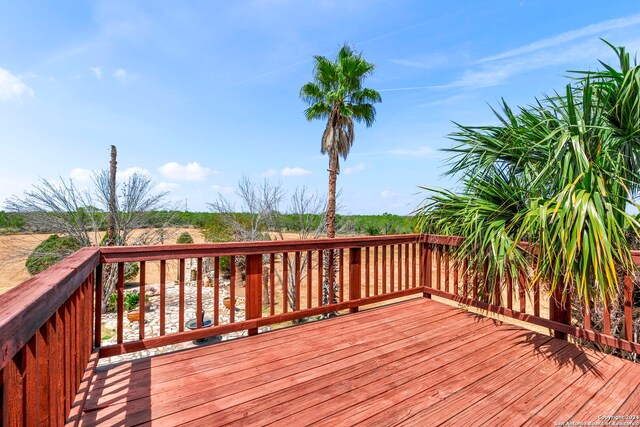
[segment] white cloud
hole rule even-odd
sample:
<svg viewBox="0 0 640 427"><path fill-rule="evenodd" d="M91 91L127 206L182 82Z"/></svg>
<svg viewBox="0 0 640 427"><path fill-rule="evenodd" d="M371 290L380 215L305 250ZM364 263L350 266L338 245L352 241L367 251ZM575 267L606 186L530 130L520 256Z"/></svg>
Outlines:
<svg viewBox="0 0 640 427"><path fill-rule="evenodd" d="M312 174L312 171L305 169L301 167L286 167L279 170L274 168L269 169L262 174L263 177L272 177L280 175L286 177L292 177L308 175Z"/></svg>
<svg viewBox="0 0 640 427"><path fill-rule="evenodd" d="M213 184L210 188L214 191L223 194L231 194L234 192L234 188L230 186L214 185Z"/></svg>
<svg viewBox="0 0 640 427"><path fill-rule="evenodd" d="M280 172L282 176L300 176L309 175L313 173L309 170L299 167L284 167Z"/></svg>
<svg viewBox="0 0 640 427"><path fill-rule="evenodd" d="M599 34L611 30L618 30L640 24L640 13L626 17L604 21L594 24L589 25L579 29L566 32L547 38L539 40L529 44L481 59L477 63L482 63L504 59L532 52L566 43L574 40Z"/></svg>
<svg viewBox="0 0 640 427"><path fill-rule="evenodd" d="M346 175L348 175L359 172L365 170L365 166L364 163L358 163L358 164L352 167L345 168L342 173Z"/></svg>
<svg viewBox="0 0 640 427"><path fill-rule="evenodd" d="M102 71L100 67L91 67L90 69L94 74L96 78L96 79L101 80L102 78Z"/></svg>
<svg viewBox="0 0 640 427"><path fill-rule="evenodd" d="M118 69L114 71L113 76L120 81L123 82L127 81L129 76L128 75L127 71L121 68L118 68Z"/></svg>
<svg viewBox="0 0 640 427"><path fill-rule="evenodd" d="M34 91L19 78L11 73L7 70L0 68L0 101L18 100L25 96L34 96Z"/></svg>
<svg viewBox="0 0 640 427"><path fill-rule="evenodd" d="M135 166L126 169L122 171L118 171L117 174L117 179L120 181L125 181L129 179L132 175L137 174L145 175L150 177L151 176L150 172L146 169L139 167Z"/></svg>
<svg viewBox="0 0 640 427"><path fill-rule="evenodd" d="M81 168L73 168L70 173L69 176L73 181L81 183L86 183L90 182L94 171L89 169Z"/></svg>
<svg viewBox="0 0 640 427"><path fill-rule="evenodd" d="M402 156L407 156L429 158L435 158L439 157L438 152L427 146L421 146L423 147L409 148L401 148L390 150L391 154Z"/></svg>
<svg viewBox="0 0 640 427"><path fill-rule="evenodd" d="M437 54L426 55L405 59L390 59L389 61L395 64L404 66L408 67L426 69L436 68L446 64L448 61L447 55Z"/></svg>
<svg viewBox="0 0 640 427"><path fill-rule="evenodd" d="M203 181L212 173L216 174L217 172L202 166L197 162L192 162L185 165L182 165L176 162L170 162L160 167L159 170L162 175L169 178L177 180L194 181Z"/></svg>
<svg viewBox="0 0 640 427"><path fill-rule="evenodd" d="M389 190L385 190L380 193L380 197L381 197L384 199L395 198L401 196L401 194L399 193L393 192Z"/></svg>
<svg viewBox="0 0 640 427"><path fill-rule="evenodd" d="M160 182L155 186L155 190L164 192L165 191L171 191L180 188L180 185L175 183Z"/></svg>

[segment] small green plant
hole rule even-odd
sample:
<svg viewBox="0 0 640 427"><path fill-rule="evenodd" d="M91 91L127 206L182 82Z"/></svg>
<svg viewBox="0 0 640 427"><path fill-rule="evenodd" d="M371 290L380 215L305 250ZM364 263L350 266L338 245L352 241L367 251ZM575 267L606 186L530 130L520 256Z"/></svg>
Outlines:
<svg viewBox="0 0 640 427"><path fill-rule="evenodd" d="M123 307L125 311L135 310L139 306L140 300L140 294L137 292L131 292L124 295ZM115 312L117 309L117 293L110 294L109 300L107 304L107 311L111 312ZM149 301L149 297L145 297L145 302Z"/></svg>
<svg viewBox="0 0 640 427"><path fill-rule="evenodd" d="M176 241L177 244L189 244L194 243L193 237L187 232L182 232L178 237Z"/></svg>
<svg viewBox="0 0 640 427"><path fill-rule="evenodd" d="M25 264L28 271L32 276L48 268L80 249L81 245L74 238L67 236L60 236L54 233L37 246L28 257Z"/></svg>

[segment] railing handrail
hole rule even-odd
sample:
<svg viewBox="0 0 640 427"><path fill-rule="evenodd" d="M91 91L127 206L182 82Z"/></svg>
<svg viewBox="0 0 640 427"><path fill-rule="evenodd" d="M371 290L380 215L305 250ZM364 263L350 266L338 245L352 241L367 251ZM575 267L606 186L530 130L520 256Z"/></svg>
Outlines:
<svg viewBox="0 0 640 427"><path fill-rule="evenodd" d="M164 245L100 247L101 261L105 263L136 261L149 261L187 258L266 254L286 252L301 252L311 250L358 248L377 245L387 245L417 242L424 235L418 234L406 234L402 235L368 236L290 240L275 240L244 242L231 242L196 244L180 244Z"/></svg>
<svg viewBox="0 0 640 427"><path fill-rule="evenodd" d="M87 277L93 273L95 269L100 263L99 248L95 247L87 247L81 249L53 266L8 291L0 296L0 342L3 346L0 350L0 371L34 335L38 330L67 300L78 288Z"/></svg>

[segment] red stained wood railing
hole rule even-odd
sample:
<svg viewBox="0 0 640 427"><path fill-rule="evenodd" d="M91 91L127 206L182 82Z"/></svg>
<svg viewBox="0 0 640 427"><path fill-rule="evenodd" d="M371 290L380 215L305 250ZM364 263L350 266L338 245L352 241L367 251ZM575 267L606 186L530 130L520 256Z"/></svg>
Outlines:
<svg viewBox="0 0 640 427"><path fill-rule="evenodd" d="M435 296L551 329L559 337L570 335L627 351L640 353L640 344L633 339L633 283L629 275L624 278L623 307L624 321L613 337L610 315L612 305L590 301L579 310L585 320L582 326L573 325L570 299L557 294L549 299L550 319L541 318L541 288L527 286L528 274L522 271L516 281L510 277L488 277L484 264L475 270L467 258L460 259L455 248L461 244L461 238L427 235L397 236L162 246L86 248L0 297L0 337L2 344L0 356L0 385L2 392L2 425L55 424L77 420L98 358L242 331L255 336L262 327L335 312L356 312L363 306L412 295ZM125 264L140 261L140 322L138 338L133 340L124 333ZM103 274L114 269L116 274L117 316L116 344L104 345L101 332L102 315ZM144 331L145 314L148 308L144 301L145 292L150 286L150 261L159 261L159 330ZM167 305L167 261L178 264L178 328L167 330L166 319ZM220 281L220 257L230 257L229 311L226 318L220 295L227 291ZM213 300L213 326L205 327L199 314ZM213 262L213 288L203 288L203 277L210 277L211 271L205 271L203 260L212 258ZM602 333L594 330L592 313L599 306L604 318ZM195 330L185 330L185 316L188 308L197 312ZM328 255L328 302L323 301L324 255ZM242 259L245 267L244 300L236 297L236 286L240 285ZM187 280L186 259L196 260L196 277ZM263 287L263 264L269 265L268 286ZM263 312L262 293L269 291L269 308ZM280 281L283 299L276 298L276 279ZM640 253L633 253L634 259L640 264ZM288 293L290 288L294 295L290 302Z"/></svg>
<svg viewBox="0 0 640 427"><path fill-rule="evenodd" d="M81 383L86 381L94 342L94 314L100 312L100 307L95 311L93 304L95 291L102 287L101 279L94 280L96 268L101 274L99 249L95 248L84 248L59 263L0 296L0 341L2 345L0 356L0 379L2 399L1 422L2 426L27 425L62 425L76 408L74 402Z"/></svg>

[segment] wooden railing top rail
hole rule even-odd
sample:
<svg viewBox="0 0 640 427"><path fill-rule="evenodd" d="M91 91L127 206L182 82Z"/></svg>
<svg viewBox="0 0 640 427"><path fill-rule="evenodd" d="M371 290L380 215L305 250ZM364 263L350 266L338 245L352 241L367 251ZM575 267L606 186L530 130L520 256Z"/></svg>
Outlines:
<svg viewBox="0 0 640 427"><path fill-rule="evenodd" d="M328 239L324 238L318 239L241 242L230 242L203 244L148 246L101 247L101 262L106 263L133 261L151 261L155 260L238 255L249 255L334 249L347 248L361 248L369 246L413 243L419 240L422 235L418 234L408 234L404 235L376 236L363 236Z"/></svg>
<svg viewBox="0 0 640 427"><path fill-rule="evenodd" d="M0 369L3 369L6 364L34 335L38 330L69 298L100 263L99 248L83 248L60 262L0 296L0 342L3 346L0 350Z"/></svg>

